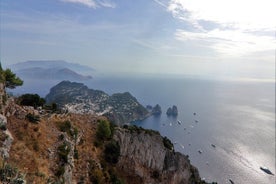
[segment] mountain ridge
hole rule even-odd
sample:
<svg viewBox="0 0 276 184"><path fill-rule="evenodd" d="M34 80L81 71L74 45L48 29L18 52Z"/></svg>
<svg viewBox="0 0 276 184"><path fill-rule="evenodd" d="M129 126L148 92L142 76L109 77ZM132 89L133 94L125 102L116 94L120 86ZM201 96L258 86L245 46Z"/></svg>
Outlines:
<svg viewBox="0 0 276 184"><path fill-rule="evenodd" d="M55 103L61 108L65 111L70 112L83 114L87 113L91 114L104 115L106 116L117 124L126 124L136 120L144 119L150 115L146 108L141 105L136 98L132 96L129 92L120 93L116 93L110 96L103 91L99 90L90 89L85 85L81 83L75 82L66 81L62 81L50 89L50 93L45 97L47 103Z"/></svg>

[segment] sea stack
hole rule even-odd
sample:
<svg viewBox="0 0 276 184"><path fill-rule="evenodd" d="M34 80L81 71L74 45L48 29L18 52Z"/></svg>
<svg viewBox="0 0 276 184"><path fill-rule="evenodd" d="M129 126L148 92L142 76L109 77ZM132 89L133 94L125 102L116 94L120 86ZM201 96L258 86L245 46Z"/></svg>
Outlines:
<svg viewBox="0 0 276 184"><path fill-rule="evenodd" d="M167 116L177 116L178 115L178 111L177 106L173 105L173 106L168 108L167 113L166 111Z"/></svg>
<svg viewBox="0 0 276 184"><path fill-rule="evenodd" d="M161 106L158 104L152 108L152 113L151 111L152 115L153 115L157 116L162 114Z"/></svg>

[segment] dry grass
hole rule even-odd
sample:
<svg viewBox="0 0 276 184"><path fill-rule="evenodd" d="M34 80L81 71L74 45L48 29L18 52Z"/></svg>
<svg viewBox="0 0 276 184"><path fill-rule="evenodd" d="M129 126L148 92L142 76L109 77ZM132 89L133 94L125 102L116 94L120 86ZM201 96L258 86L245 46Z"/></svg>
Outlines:
<svg viewBox="0 0 276 184"><path fill-rule="evenodd" d="M8 127L14 139L10 152L10 157L8 162L16 166L24 173L26 173L27 180L32 183L46 183L47 179L56 177L54 173L58 166L58 161L56 153L56 149L60 143L59 136L61 133L57 126L57 122L63 121L67 120L71 122L72 127L77 128L80 136L80 144L76 146L79 159L74 160L75 167L73 173L73 180L77 182L83 177L87 180L83 183L90 183L87 179L88 169L87 165L89 160L95 160L99 163L99 156L102 151L94 146L95 134L97 118L98 119L103 117L97 117L90 115L78 115L74 114L64 115L48 115L40 118L40 122L37 124L33 124L25 120L19 119L14 116L8 118Z"/></svg>

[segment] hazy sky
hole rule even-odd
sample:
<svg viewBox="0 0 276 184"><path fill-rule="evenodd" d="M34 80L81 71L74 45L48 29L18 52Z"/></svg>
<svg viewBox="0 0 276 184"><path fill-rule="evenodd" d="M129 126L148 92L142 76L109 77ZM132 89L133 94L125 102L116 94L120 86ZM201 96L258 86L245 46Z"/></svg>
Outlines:
<svg viewBox="0 0 276 184"><path fill-rule="evenodd" d="M2 65L6 66L11 64L28 60L64 60L91 66L101 73L120 73L125 74L129 73L141 75L147 73L193 75L205 77L275 79L275 52L276 44L275 39L276 21L275 0L144 0L23 0L0 0L1 28L1 44L0 53Z"/></svg>

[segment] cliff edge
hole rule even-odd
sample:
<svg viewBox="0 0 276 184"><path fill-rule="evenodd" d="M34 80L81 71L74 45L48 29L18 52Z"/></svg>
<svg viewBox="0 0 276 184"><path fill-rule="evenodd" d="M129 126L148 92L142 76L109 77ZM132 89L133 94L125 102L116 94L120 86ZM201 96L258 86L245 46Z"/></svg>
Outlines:
<svg viewBox="0 0 276 184"><path fill-rule="evenodd" d="M120 155L119 160L117 164L117 169L124 173L124 177L127 179L128 183L135 183L139 184L143 183L162 184L177 184L200 183L202 182L199 176L199 174L196 168L190 164L188 157L177 152L174 152L173 147L171 143L167 138L163 137L157 132L150 130L145 130L141 128L135 127L129 127L127 128L117 128L114 134L114 139L119 142L120 148Z"/></svg>

